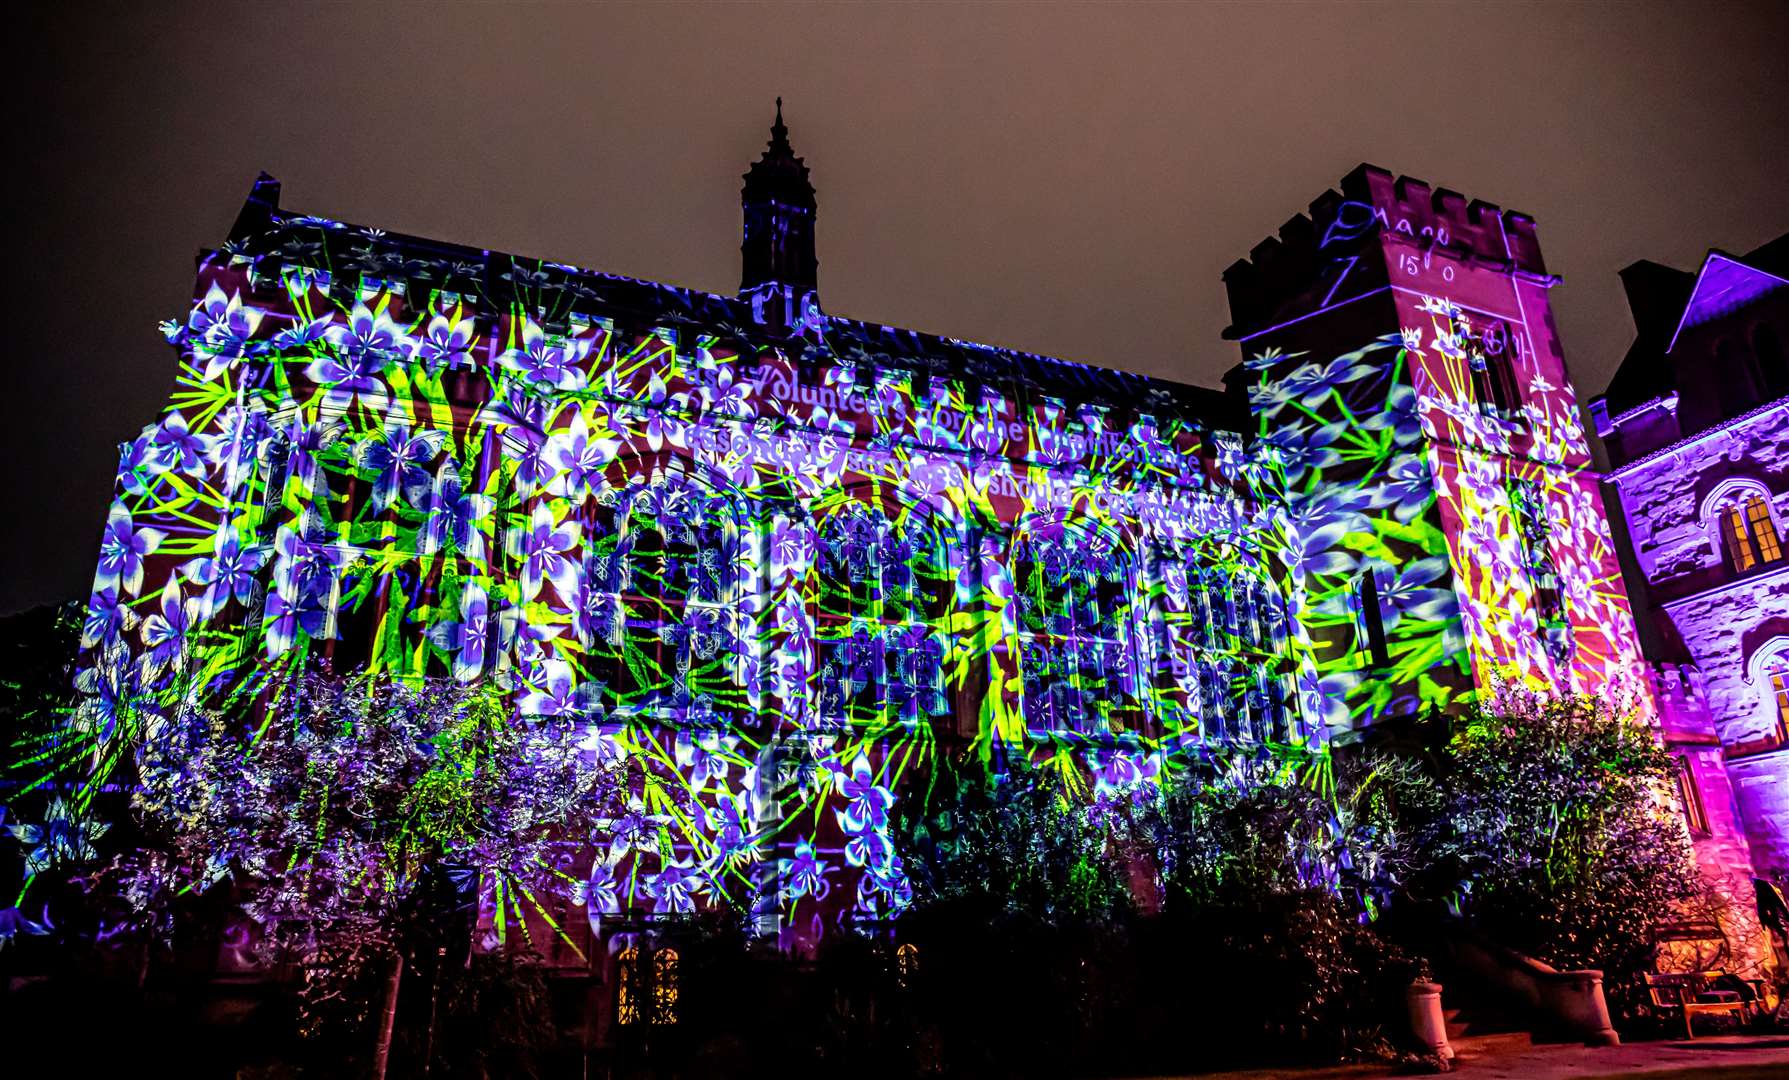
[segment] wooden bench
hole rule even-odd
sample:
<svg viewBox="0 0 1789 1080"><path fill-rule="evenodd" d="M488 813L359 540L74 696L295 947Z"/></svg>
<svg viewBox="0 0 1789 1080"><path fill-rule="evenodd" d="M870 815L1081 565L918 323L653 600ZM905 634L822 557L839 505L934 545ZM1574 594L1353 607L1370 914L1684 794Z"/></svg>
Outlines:
<svg viewBox="0 0 1789 1080"><path fill-rule="evenodd" d="M1755 987L1751 1002L1738 990L1711 987L1713 981L1726 977L1725 971L1713 971L1678 974L1647 974L1645 978L1652 1004L1662 1011L1679 1010L1683 1018L1686 1038L1695 1038L1692 1022L1694 1015L1732 1013L1743 1021L1749 1017L1752 1002L1758 1000Z"/></svg>

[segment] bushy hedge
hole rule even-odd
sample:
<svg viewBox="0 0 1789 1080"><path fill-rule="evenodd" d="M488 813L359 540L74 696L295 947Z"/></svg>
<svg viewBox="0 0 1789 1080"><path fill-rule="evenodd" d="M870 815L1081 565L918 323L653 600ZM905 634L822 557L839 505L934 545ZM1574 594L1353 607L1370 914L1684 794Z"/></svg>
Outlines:
<svg viewBox="0 0 1789 1080"><path fill-rule="evenodd" d="M1405 894L1445 905L1493 940L1564 969L1601 968L1609 1001L1617 1019L1641 1012L1645 992L1641 975L1653 965L1659 928L1704 893L1672 793L1676 764L1650 729L1615 703L1592 697L1553 697L1506 688L1459 720L1431 769L1398 773L1396 812L1405 848L1415 855Z"/></svg>
<svg viewBox="0 0 1789 1080"><path fill-rule="evenodd" d="M1206 1068L1221 1064L1329 1060L1393 1053L1402 1022L1405 988L1425 967L1373 932L1367 913L1387 884L1389 829L1347 796L1337 802L1326 760L1294 764L1264 759L1185 773L1160 796L1093 798L1062 769L1016 766L997 779L967 783L908 809L896 834L904 862L914 873L917 903L899 931L924 957L915 1008L945 1067L979 1074L1036 1072L1069 1063L1085 1073Z"/></svg>

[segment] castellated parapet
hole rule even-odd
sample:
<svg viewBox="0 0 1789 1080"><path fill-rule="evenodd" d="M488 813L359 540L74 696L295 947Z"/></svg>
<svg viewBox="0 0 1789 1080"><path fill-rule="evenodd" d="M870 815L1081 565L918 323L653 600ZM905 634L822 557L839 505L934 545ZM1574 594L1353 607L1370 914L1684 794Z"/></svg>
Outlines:
<svg viewBox="0 0 1789 1080"><path fill-rule="evenodd" d="M1335 260L1358 255L1368 236L1403 237L1430 250L1444 250L1459 260L1509 272L1548 277L1531 216L1441 188L1364 163L1342 178L1339 191L1330 188L1311 202L1308 214L1297 215L1252 249L1248 258L1233 263L1224 273L1235 323L1226 336L1238 336L1271 317L1278 305L1301 290Z"/></svg>

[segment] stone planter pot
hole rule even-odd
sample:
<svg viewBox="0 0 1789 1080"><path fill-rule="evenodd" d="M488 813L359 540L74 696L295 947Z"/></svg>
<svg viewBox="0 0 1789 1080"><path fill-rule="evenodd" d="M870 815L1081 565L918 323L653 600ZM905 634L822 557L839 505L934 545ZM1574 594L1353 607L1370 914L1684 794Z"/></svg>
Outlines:
<svg viewBox="0 0 1789 1080"><path fill-rule="evenodd" d="M1441 998L1442 984L1418 981L1407 987L1407 1002L1412 1031L1418 1043L1429 1053L1444 1061L1452 1060L1454 1052L1449 1042Z"/></svg>

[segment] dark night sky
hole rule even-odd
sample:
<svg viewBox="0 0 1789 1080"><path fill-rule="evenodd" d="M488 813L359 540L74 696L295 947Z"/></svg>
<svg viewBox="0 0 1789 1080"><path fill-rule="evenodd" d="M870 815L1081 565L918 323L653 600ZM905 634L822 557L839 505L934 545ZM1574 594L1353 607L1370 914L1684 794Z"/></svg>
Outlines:
<svg viewBox="0 0 1789 1080"><path fill-rule="evenodd" d="M153 419L171 387L176 363L154 326L188 308L194 251L221 241L258 169L282 178L288 208L725 293L738 284L739 175L762 147L776 94L818 187L822 298L830 311L1211 385L1239 354L1217 336L1228 320L1220 271L1362 159L1536 215L1548 264L1568 282L1553 294L1570 364L1585 396L1604 387L1632 331L1614 272L1639 257L1693 266L1709 246L1743 251L1789 229L1789 81L1780 49L1789 36L1789 4L986 6L187 6L145 5L123 12L39 11L13 40L15 288L8 345L15 388L6 434L0 610L86 594L119 443Z"/></svg>

